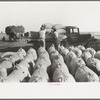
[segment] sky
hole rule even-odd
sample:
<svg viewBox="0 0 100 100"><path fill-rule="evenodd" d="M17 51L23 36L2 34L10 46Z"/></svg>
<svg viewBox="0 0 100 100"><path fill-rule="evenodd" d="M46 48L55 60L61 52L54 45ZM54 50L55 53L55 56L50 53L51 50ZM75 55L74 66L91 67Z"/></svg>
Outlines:
<svg viewBox="0 0 100 100"><path fill-rule="evenodd" d="M39 31L41 25L45 23L52 23L53 25L56 24L61 24L65 26L75 26L79 27L81 32L89 32L100 31L100 2L98 1L54 1L45 1L39 2L41 1L36 2L36 1L27 2L23 1L25 2L0 2L0 31L5 31L5 27L11 25L22 25L25 27L25 31Z"/></svg>

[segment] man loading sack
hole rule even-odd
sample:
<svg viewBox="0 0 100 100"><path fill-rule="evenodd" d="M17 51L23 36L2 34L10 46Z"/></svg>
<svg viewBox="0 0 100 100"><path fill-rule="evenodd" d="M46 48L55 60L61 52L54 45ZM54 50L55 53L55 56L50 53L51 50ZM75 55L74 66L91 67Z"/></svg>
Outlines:
<svg viewBox="0 0 100 100"><path fill-rule="evenodd" d="M45 37L46 31L45 26L41 26L39 33L39 45L45 48Z"/></svg>
<svg viewBox="0 0 100 100"><path fill-rule="evenodd" d="M54 33L54 39L55 37L54 44L56 49L58 50L58 49L60 46L61 45L67 46L66 45L67 40L66 42L67 38L66 40L67 36L65 35L59 35L59 32L58 34L57 29ZM63 45L61 42L62 40L64 43Z"/></svg>

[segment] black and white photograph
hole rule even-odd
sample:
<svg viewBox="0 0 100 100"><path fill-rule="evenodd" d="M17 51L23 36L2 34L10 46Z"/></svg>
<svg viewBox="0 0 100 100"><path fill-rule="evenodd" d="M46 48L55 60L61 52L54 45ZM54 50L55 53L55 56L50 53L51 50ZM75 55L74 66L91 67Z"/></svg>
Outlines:
<svg viewBox="0 0 100 100"><path fill-rule="evenodd" d="M100 1L28 1L7 1L3 2L3 0L0 4L0 85L0 90L4 89L9 88L9 93L5 92L0 93L2 98L11 97L10 91L13 94L12 97L18 95L21 97L27 98L25 97L31 98L30 93L35 90L36 96L32 94L32 97L36 97L41 98L45 96L50 98L51 96L59 98L68 97L72 98L77 96L82 97L86 96L89 97L95 97L94 95L95 91L98 91L99 87L100 77ZM85 86L82 88L80 84L88 84L89 87ZM96 97L100 97L98 92L95 93ZM92 91L91 85L94 89L96 83L96 88ZM80 95L74 92L79 92L80 88ZM25 96L21 95L22 93L22 89ZM81 92L88 88L84 93ZM13 92L18 89L17 93ZM48 96L45 94L49 91ZM38 85L38 89L37 90L36 85ZM13 87L11 89L9 85ZM91 93L87 92L91 90ZM43 91L40 93L41 89ZM78 85L78 89L76 88ZM73 92L73 88L75 88L74 90ZM66 94L71 93L73 94Z"/></svg>

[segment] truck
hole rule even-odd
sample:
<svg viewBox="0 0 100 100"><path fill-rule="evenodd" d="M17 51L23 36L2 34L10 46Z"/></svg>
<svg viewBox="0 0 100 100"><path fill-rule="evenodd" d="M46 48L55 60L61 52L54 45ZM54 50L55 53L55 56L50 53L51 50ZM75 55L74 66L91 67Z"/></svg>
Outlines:
<svg viewBox="0 0 100 100"><path fill-rule="evenodd" d="M59 35L60 39L62 45L67 46L69 46L74 45L72 46L82 45L87 48L87 47L91 47L95 49L96 51L97 48L96 43L97 45L97 40L99 39L97 39L89 33L87 34L81 34L79 28L75 26L65 26L64 28L66 31L67 32L63 34L63 33ZM33 43L34 47L39 46L39 34L38 33L40 32L33 32L32 34L35 36L31 36L31 37L28 42L29 43ZM53 32L52 32L48 34L46 34L46 40L45 38L46 44L46 48L48 48L53 42L54 44L54 39L55 39L53 35ZM66 38L62 38L65 36L66 36Z"/></svg>
<svg viewBox="0 0 100 100"><path fill-rule="evenodd" d="M81 34L78 27L74 26L69 26L65 27L67 37L67 41L69 45L75 45L73 46L81 45L85 46L87 49L87 47L91 47L95 49L96 49L96 43L98 39L97 39L89 33L83 34Z"/></svg>

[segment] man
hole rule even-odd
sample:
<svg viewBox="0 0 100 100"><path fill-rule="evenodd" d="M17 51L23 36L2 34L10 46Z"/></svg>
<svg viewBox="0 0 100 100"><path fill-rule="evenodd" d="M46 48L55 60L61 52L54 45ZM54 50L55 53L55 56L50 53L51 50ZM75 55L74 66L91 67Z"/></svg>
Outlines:
<svg viewBox="0 0 100 100"><path fill-rule="evenodd" d="M60 46L60 41L58 36L58 32L56 30L54 33L54 40L55 38L54 43L55 47L58 51L58 47Z"/></svg>
<svg viewBox="0 0 100 100"><path fill-rule="evenodd" d="M66 40L67 36L65 35L59 35L59 34L56 30L54 33L54 37L55 41L54 39L55 49L56 47L57 51L60 46L61 45L62 45L66 46L67 40L66 42L67 38ZM62 43L60 42L63 41Z"/></svg>
<svg viewBox="0 0 100 100"><path fill-rule="evenodd" d="M40 46L44 47L45 49L45 37L46 31L45 26L43 26L40 28L39 35L39 42Z"/></svg>

